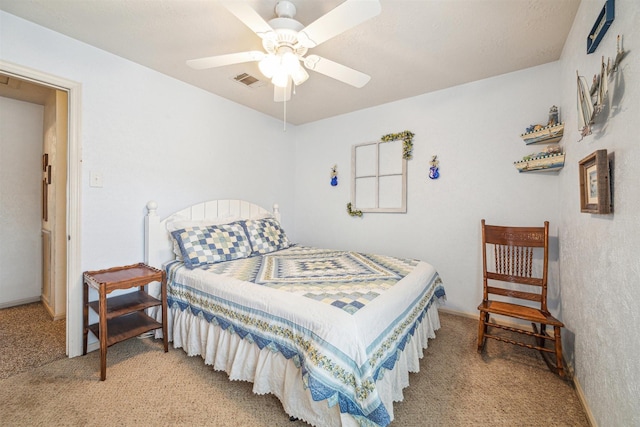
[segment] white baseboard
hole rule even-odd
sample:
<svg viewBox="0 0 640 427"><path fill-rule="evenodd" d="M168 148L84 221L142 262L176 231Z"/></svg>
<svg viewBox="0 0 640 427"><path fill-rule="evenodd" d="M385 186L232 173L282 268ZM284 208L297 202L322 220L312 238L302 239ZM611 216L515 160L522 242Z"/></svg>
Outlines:
<svg viewBox="0 0 640 427"><path fill-rule="evenodd" d="M464 317L473 319L478 320L480 314L476 313L470 313L451 309L445 306L439 306L437 311L441 312Z"/></svg>
<svg viewBox="0 0 640 427"><path fill-rule="evenodd" d="M100 346L100 342L96 340L96 341L88 343L87 346L87 353L88 353L99 350Z"/></svg>
<svg viewBox="0 0 640 427"><path fill-rule="evenodd" d="M54 315L54 312L50 306L44 301L42 301L42 303L47 312L54 322L55 321L66 319L66 313L60 314L58 316Z"/></svg>
<svg viewBox="0 0 640 427"><path fill-rule="evenodd" d="M88 340L89 340L87 344L87 354L91 352L96 351L100 349L100 343L97 339L93 338L89 338ZM138 336L136 337L139 339L154 338L154 331L150 331L150 332L145 333Z"/></svg>
<svg viewBox="0 0 640 427"><path fill-rule="evenodd" d="M0 303L0 309L12 307L31 303L38 302L40 301L40 295L36 296L38 297L33 297L16 300L11 301L2 303Z"/></svg>
<svg viewBox="0 0 640 427"><path fill-rule="evenodd" d="M446 313L463 317L473 319L479 322L479 312L473 313L466 312L455 310L453 310L443 306L439 306L438 311L441 312ZM531 324L529 323L519 323L508 318L502 318L500 323L506 326L517 327L523 329L532 331Z"/></svg>
<svg viewBox="0 0 640 427"><path fill-rule="evenodd" d="M587 417L589 423L591 427L597 427L597 424L584 395L581 385L577 378L572 374L573 382L576 391L580 402L584 410Z"/></svg>

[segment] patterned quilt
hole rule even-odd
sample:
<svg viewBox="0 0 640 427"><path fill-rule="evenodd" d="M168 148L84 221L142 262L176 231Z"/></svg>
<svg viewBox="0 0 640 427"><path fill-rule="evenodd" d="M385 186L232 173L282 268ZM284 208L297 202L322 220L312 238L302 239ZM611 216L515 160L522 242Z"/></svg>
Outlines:
<svg viewBox="0 0 640 427"><path fill-rule="evenodd" d="M441 280L431 265L420 261L351 252L342 252L297 246L265 255L220 263L190 270L177 261L167 264L168 300L170 308L188 311L263 348L278 352L299 366L303 382L315 401L326 400L330 406L338 404L341 412L351 414L361 425L386 426L392 420L381 401L376 382L385 370L393 369L399 354L410 340L432 304L446 296Z"/></svg>
<svg viewBox="0 0 640 427"><path fill-rule="evenodd" d="M291 248L262 256L247 258L232 263L226 262L209 265L202 268L214 273L304 296L334 306L352 314L356 312L407 275L417 265L419 261L378 255L295 246Z"/></svg>

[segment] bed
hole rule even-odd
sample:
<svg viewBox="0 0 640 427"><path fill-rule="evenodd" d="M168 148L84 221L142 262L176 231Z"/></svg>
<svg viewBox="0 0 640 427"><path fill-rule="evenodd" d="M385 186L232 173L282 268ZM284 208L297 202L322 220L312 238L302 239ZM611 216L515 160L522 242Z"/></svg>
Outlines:
<svg viewBox="0 0 640 427"><path fill-rule="evenodd" d="M437 308L446 298L442 282L436 270L426 262L385 256L307 247L293 244L279 225L280 215L277 205L271 211L242 200L216 200L195 205L160 220L155 202L148 202L145 223L145 257L148 264L166 270L168 281L168 335L175 348L181 348L190 356L199 355L216 370L224 370L231 380L251 381L256 394L272 393L280 400L286 413L316 426L387 426L393 419L393 402L403 400L403 389L409 385L409 372L418 372L423 351L440 326Z"/></svg>

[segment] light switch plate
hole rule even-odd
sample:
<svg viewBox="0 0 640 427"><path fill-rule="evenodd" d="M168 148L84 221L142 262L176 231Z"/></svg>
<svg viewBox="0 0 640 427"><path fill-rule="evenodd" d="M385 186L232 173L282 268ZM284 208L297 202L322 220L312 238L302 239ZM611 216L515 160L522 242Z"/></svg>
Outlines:
<svg viewBox="0 0 640 427"><path fill-rule="evenodd" d="M101 172L97 172L94 171L90 172L90 187L102 188L103 186L103 177Z"/></svg>

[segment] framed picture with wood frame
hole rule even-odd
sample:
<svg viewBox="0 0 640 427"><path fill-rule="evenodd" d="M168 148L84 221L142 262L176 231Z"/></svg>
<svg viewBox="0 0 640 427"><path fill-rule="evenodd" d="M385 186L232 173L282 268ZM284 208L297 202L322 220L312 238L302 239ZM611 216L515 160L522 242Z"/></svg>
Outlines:
<svg viewBox="0 0 640 427"><path fill-rule="evenodd" d="M579 163L580 185L580 200L581 212L597 214L607 214L611 213L610 189L609 175L609 163L606 149L602 149L596 151L583 159Z"/></svg>

